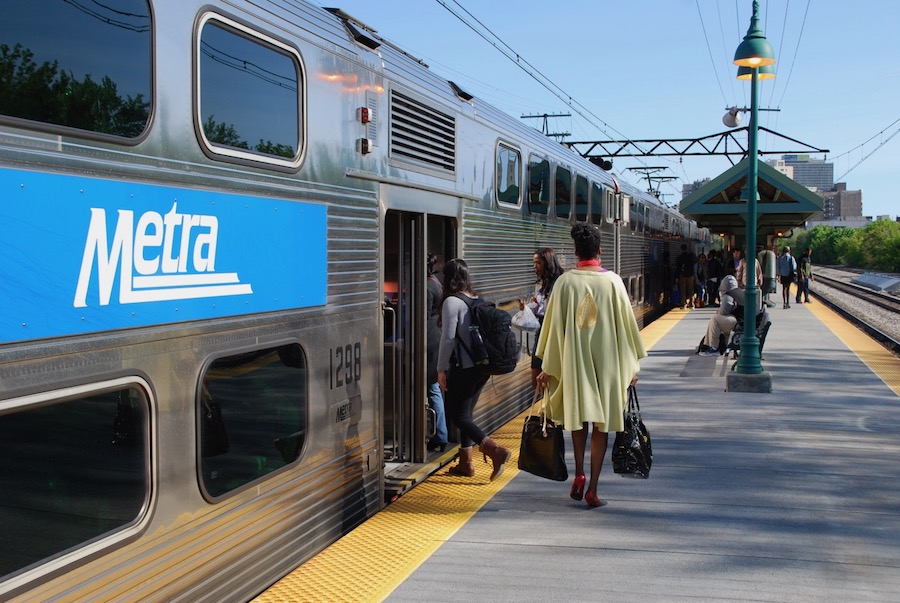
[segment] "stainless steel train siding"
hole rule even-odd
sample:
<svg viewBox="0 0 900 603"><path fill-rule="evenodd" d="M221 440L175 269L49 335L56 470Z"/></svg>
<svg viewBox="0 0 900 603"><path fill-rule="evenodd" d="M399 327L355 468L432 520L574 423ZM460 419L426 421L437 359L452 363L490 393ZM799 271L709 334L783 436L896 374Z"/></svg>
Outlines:
<svg viewBox="0 0 900 603"><path fill-rule="evenodd" d="M673 218L678 215L637 189L616 195L613 177L541 134L475 99L466 99L418 60L382 41L375 32L305 2L130 2L141 23L124 29L88 15L81 19L145 36L144 59L127 62L126 74L144 69L147 113L135 132L92 131L81 123L49 122L30 114L0 114L0 217L26 217L16 225L35 229L34 245L62 235L84 236L82 220L94 207L135 213L142 192L167 196L154 213L174 211L177 197L203 195L212 216L218 201L236 202L254 218L264 204L288 211L303 206L324 215L324 300L311 304L116 324L31 336L24 321L2 324L12 335L0 341L0 428L23 463L19 468L4 454L0 468L18 481L0 491L0 523L5 537L0 568L0 600L244 601L381 509L396 472L428 473L444 461L426 452L427 413L424 395L424 260L429 252L468 260L480 294L512 312L534 285L531 256L538 247L554 247L568 268L574 265L569 216L555 217L553 169L597 186L606 215L593 217L602 231L604 264L625 278L640 320L665 307L667 247L691 236L690 230L658 227L652 233L626 212L629 202ZM201 84L205 26L288 61L295 76L297 148L287 155L210 142L199 108L207 91ZM210 372L246 376L267 363L291 369L290 413L256 410L269 397L265 376L251 376L253 399L239 400L242 421L263 423L280 437L264 441L266 452L209 459L203 452ZM58 311L72 311L69 284L59 286L26 252L3 239L0 273L28 286L8 291L15 319L50 293L62 291ZM493 378L482 394L476 419L490 431L517 415L531 399L525 352L518 372ZM283 243L305 236L270 221L237 255L252 265L282 261L281 290L303 288L306 257L282 257ZM518 156L516 188L526 190L534 157L544 160L543 207L533 212L524 193L499 202L495 173L501 146ZM91 488L121 467L109 452L117 444L120 406L135 418L125 503L102 501ZM49 47L78 28L45 26L57 14L81 15L72 5L37 0L15 6ZM74 453L65 448L67 474L37 465L36 458L76 432L103 445ZM95 56L104 49L101 33L70 48ZM67 189L39 197L31 184L52 181ZM412 139L409 150L394 147L404 118ZM222 484L232 462L241 464L241 479ZM0 44L26 29L0 27ZM431 117L444 124L433 151ZM74 206L80 212L70 224L56 215ZM53 232L38 229L44 217L57 218ZM559 206L576 206L574 190ZM43 424L59 408L66 418ZM153 310L138 306L135 320ZM110 190L126 201L110 202Z"/></svg>

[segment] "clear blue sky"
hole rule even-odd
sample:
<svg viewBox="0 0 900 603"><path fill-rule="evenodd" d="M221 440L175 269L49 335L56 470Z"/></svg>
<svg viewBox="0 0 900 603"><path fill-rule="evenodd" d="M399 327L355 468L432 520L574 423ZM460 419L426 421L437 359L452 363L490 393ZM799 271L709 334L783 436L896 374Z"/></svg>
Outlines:
<svg viewBox="0 0 900 603"><path fill-rule="evenodd" d="M549 121L553 132L572 132L568 140L698 138L728 130L721 121L727 106L749 107L750 83L736 80L731 60L750 23L752 0L520 0L514 3L491 0L342 0L332 3L378 31L385 38L428 63L431 69L481 98L517 117L524 114L569 113L573 116ZM760 2L761 25L777 56L777 78L760 83L760 107L780 108L779 112L760 112L760 125L829 153L812 157L833 161L835 180L846 182L849 190L862 190L864 215L900 214L900 134L888 140L900 127L900 3L895 0L764 0ZM649 158L617 158L613 171L644 188L641 177L624 168L668 165L666 174L680 178L660 186L665 203L678 203L682 184L717 175L732 165L723 157ZM496 36L495 43L518 55L555 86L558 93L579 103L583 117L518 67L453 14L448 8L474 23L476 19ZM760 150L801 150L795 143L761 135ZM540 120L527 120L540 129Z"/></svg>

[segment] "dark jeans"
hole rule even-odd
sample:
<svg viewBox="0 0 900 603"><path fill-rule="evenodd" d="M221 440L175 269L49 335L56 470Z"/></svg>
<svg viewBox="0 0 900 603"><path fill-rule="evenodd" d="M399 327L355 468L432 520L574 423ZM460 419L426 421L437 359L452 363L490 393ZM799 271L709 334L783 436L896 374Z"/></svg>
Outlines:
<svg viewBox="0 0 900 603"><path fill-rule="evenodd" d="M484 433L474 422L472 417L474 408L483 387L488 380L488 376L481 373L475 368L462 369L456 366L451 366L447 379L447 390L445 394L445 409L460 432L460 447L469 447L475 444L480 444L485 437Z"/></svg>
<svg viewBox="0 0 900 603"><path fill-rule="evenodd" d="M801 294L805 295L805 301L809 303L809 278L800 276L797 285L797 291L795 301L799 303L801 300Z"/></svg>

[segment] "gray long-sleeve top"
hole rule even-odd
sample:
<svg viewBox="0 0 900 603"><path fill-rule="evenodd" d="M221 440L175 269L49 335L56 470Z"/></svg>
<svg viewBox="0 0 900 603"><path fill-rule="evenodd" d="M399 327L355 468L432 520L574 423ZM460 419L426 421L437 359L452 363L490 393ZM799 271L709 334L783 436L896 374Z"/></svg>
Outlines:
<svg viewBox="0 0 900 603"><path fill-rule="evenodd" d="M470 348L471 344L469 329L471 325L471 318L468 306L465 301L455 296L449 296L444 300L441 310L442 321L440 346L438 355L437 370L446 372L449 368L452 354L456 350L458 361L462 368L469 368L475 365L463 346L457 346L457 338L461 339L464 344ZM477 300L477 296L466 296Z"/></svg>

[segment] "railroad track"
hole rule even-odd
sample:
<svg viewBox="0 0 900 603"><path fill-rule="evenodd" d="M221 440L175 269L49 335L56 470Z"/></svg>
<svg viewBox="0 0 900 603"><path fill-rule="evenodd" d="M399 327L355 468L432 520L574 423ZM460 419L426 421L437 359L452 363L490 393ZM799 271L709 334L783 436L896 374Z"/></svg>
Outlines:
<svg viewBox="0 0 900 603"><path fill-rule="evenodd" d="M893 296L881 293L849 283L816 274L815 279L817 283L849 295L855 300L861 300L865 303L842 303L825 295L821 292L811 291L812 296L843 316L894 353L900 355L900 341L875 324L867 317L864 308L866 302L896 315L900 319L900 300Z"/></svg>
<svg viewBox="0 0 900 603"><path fill-rule="evenodd" d="M815 280L830 287L850 294L858 298L885 309L900 314L900 299L895 296L876 291L857 285L837 280L821 275L816 275Z"/></svg>

